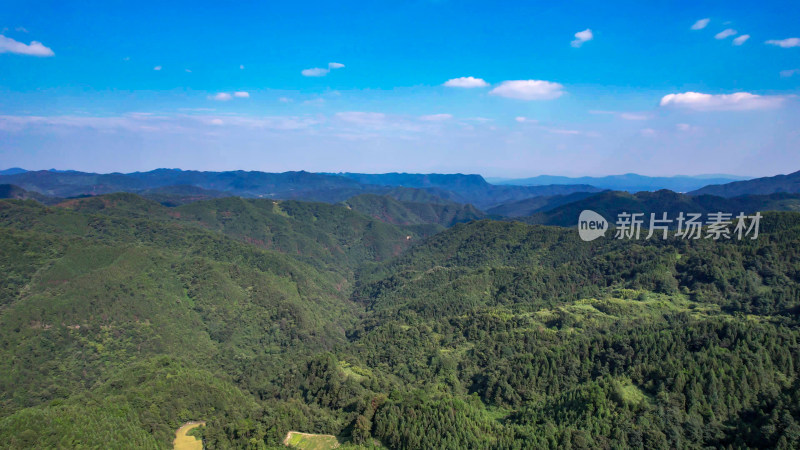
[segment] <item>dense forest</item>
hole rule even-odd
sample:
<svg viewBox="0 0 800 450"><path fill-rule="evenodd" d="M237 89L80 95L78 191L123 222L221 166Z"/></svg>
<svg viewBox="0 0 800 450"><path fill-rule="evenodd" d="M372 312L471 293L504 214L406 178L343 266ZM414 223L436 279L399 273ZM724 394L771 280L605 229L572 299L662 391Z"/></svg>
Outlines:
<svg viewBox="0 0 800 450"><path fill-rule="evenodd" d="M0 200L0 446L15 448L170 448L176 428L190 420L207 421L199 432L207 449L281 447L288 430L336 435L344 447L431 448L800 448L800 212L765 212L758 240L580 240L575 229L484 219L480 211L443 202L423 207L419 197L393 201L369 196L338 204L221 197L217 191L181 189L180 200L171 203L127 193L78 198L47 206L32 200Z"/></svg>

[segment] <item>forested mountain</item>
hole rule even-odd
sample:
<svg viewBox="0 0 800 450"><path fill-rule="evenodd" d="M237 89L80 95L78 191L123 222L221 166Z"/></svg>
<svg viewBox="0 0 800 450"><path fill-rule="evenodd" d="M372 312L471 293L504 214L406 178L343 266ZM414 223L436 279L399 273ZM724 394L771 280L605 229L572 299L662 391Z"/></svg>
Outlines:
<svg viewBox="0 0 800 450"><path fill-rule="evenodd" d="M156 201L166 206L177 206L198 201L230 196L224 192L200 188L200 187L189 185L173 185L147 189L138 193L144 197Z"/></svg>
<svg viewBox="0 0 800 450"><path fill-rule="evenodd" d="M691 192L690 195L714 195L724 197L732 197L748 195L765 195L775 193L800 193L800 171L785 175L780 175L769 177L758 178L750 180L733 182L724 184L709 185Z"/></svg>
<svg viewBox="0 0 800 450"><path fill-rule="evenodd" d="M389 195L383 196L371 194L365 194L351 198L344 203L346 206L369 216L388 223L404 225L427 224L437 224L447 227L459 223L486 218L486 214L469 205L454 203L441 204L420 202L400 201Z"/></svg>
<svg viewBox="0 0 800 450"><path fill-rule="evenodd" d="M700 195L694 196L663 190L655 192L641 192L634 194L616 191L609 191L589 196L577 201L569 203L547 210L535 213L527 217L515 218L528 223L564 226L576 226L580 212L587 209L597 212L610 221L616 220L617 215L623 212L632 213L644 213L647 221L654 212L659 219L665 211L669 218L675 219L679 213L699 213L705 215L709 213L722 212L736 215L741 212L749 214L758 211L800 211L800 194L786 194L754 195L726 198L709 195Z"/></svg>
<svg viewBox="0 0 800 450"><path fill-rule="evenodd" d="M18 199L22 200L29 199L35 200L44 203L55 203L59 201L58 199L45 196L36 192L27 191L19 186L8 184L0 184L0 199Z"/></svg>
<svg viewBox="0 0 800 450"><path fill-rule="evenodd" d="M682 448L729 447L798 448L800 438L800 213L765 213L758 240L581 241L573 229L488 220L461 223L432 235L442 226L396 225L372 218L344 205L263 199L219 198L170 207L130 193L67 200L50 208L34 201L0 200L0 442L9 447L169 448L175 429L188 420L205 420L201 432L206 449L278 447L289 430L336 435L347 446L402 448Z"/></svg>

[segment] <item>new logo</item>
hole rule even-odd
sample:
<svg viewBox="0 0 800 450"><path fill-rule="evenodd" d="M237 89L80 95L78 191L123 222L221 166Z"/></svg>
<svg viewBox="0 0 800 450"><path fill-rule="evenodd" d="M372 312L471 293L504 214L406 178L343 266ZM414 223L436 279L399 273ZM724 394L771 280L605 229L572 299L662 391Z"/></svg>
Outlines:
<svg viewBox="0 0 800 450"><path fill-rule="evenodd" d="M608 229L608 223L602 215L590 210L584 210L579 214L578 229L580 238L584 241L591 241L599 237L603 236Z"/></svg>

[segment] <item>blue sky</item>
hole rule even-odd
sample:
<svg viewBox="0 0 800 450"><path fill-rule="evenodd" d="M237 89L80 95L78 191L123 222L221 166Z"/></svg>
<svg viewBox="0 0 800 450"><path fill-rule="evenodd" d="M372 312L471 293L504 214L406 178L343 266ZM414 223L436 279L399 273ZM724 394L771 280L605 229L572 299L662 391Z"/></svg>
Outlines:
<svg viewBox="0 0 800 450"><path fill-rule="evenodd" d="M800 171L800 5L796 2L474 2L470 1L272 2L44 2L6 0L0 16L0 167L49 168L124 172L165 167L209 170L470 172L491 176L598 175L631 172L653 175L725 173L758 176Z"/></svg>

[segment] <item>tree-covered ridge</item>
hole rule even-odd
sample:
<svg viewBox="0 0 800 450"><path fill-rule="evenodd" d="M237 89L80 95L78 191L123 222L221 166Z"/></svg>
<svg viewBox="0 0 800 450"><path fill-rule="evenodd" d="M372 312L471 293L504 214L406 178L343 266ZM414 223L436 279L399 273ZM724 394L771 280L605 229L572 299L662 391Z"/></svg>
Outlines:
<svg viewBox="0 0 800 450"><path fill-rule="evenodd" d="M380 222L341 205L265 200L218 199L171 208L127 194L84 199L52 208L30 201L0 201L0 440L12 447L169 448L175 429L188 420L206 420L202 433L206 448L262 448L279 446L289 430L336 435L348 446L382 445L391 448L796 448L800 443L800 309L800 213L765 213L758 240L580 241L575 230L487 220L458 224L433 236L406 238L414 229Z"/></svg>
<svg viewBox="0 0 800 450"><path fill-rule="evenodd" d="M739 181L722 184L714 184L689 192L693 195L713 195L725 197L733 197L747 195L766 195L774 193L796 193L800 192L800 171L778 176L757 178L751 180Z"/></svg>
<svg viewBox="0 0 800 450"><path fill-rule="evenodd" d="M412 225L435 224L447 227L460 223L486 218L488 216L471 205L466 205L454 203L447 203L443 204L423 202L401 201L397 200L390 195L382 196L371 194L363 194L349 199L344 203L347 207L384 222L401 225Z"/></svg>
<svg viewBox="0 0 800 450"><path fill-rule="evenodd" d="M734 216L741 212L748 214L767 211L800 211L800 193L776 193L765 195L746 195L729 198L712 195L688 195L665 190L653 192L639 192L634 194L616 191L608 191L590 196L549 209L535 212L529 216L515 218L528 223L564 226L569 227L576 226L579 214L586 209L597 212L613 223L620 213L643 213L648 221L651 213L659 217L664 213L674 220L679 214L699 213L705 215L718 212L730 213Z"/></svg>

